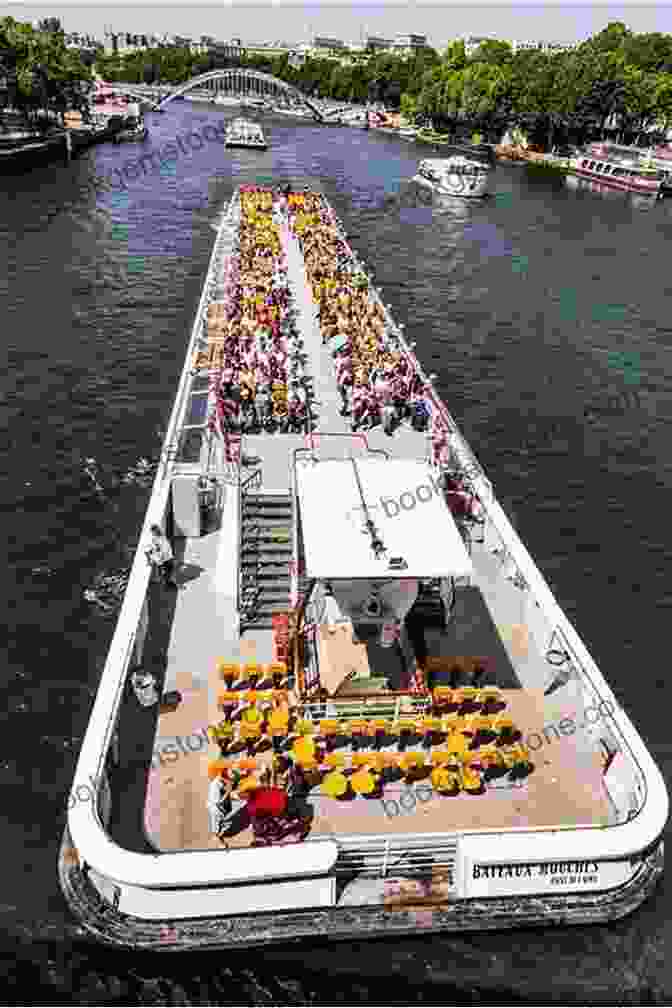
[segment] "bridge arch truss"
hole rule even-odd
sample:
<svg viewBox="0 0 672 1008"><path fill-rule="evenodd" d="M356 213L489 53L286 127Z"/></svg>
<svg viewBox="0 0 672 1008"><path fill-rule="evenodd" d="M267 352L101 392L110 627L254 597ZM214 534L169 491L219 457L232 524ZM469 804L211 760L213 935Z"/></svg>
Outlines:
<svg viewBox="0 0 672 1008"><path fill-rule="evenodd" d="M218 94L255 98L289 98L306 106L318 121L324 121L323 113L301 92L291 85L269 74L247 68L230 68L220 70L210 71L193 78L177 88L169 95L159 101L156 108L161 109L171 101L195 89L207 91L212 98L216 98Z"/></svg>

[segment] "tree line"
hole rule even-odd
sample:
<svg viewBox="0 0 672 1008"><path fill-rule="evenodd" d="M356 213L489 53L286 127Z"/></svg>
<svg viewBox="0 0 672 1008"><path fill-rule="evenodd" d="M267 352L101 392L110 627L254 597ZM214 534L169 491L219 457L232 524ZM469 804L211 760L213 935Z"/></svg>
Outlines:
<svg viewBox="0 0 672 1008"><path fill-rule="evenodd" d="M358 103L377 102L398 111L415 124L431 123L435 129L457 136L477 133L495 143L506 130L521 129L532 143L548 147L561 143L583 144L588 139L613 135L621 142L638 143L648 133L649 140L663 140L672 122L672 36L657 32L635 34L621 22L610 22L604 29L572 49L548 52L537 49L513 51L509 43L497 40L485 41L468 56L463 41L452 42L441 55L431 48L417 50L408 56L389 53L351 54L349 63L342 64L325 58L307 57L301 66L293 66L289 56L246 55L234 65L267 71L310 96ZM198 56L176 48L140 52L100 64L109 80L178 84L200 73L234 64L212 54Z"/></svg>
<svg viewBox="0 0 672 1008"><path fill-rule="evenodd" d="M506 130L521 129L532 143L547 147L560 143L578 143L612 134L621 142L661 141L672 124L672 36L660 32L634 34L621 22L611 22L601 31L571 50L547 52L538 49L513 51L508 42L489 39L467 56L463 41L452 42L441 55L431 48L419 49L406 56L392 53L352 54L345 65L325 58L309 57L298 67L287 56L245 55L235 62L215 53L194 54L186 47L160 47L123 55L95 52L95 68L104 79L115 82L177 85L210 70L236 66L263 70L297 88L307 96L361 104L372 102L397 110L415 124L431 123L435 129L460 137L477 133L495 143ZM0 20L0 71L9 81L15 100L24 105L82 100L77 82L89 82L92 73L76 54L64 48L62 32L36 30L6 18Z"/></svg>
<svg viewBox="0 0 672 1008"><path fill-rule="evenodd" d="M91 68L76 50L66 49L65 35L57 18L44 19L36 29L31 24L19 22L10 17L0 18L0 122L8 119L7 108L17 110L21 117L47 129L50 124L49 113L57 117L70 108L87 111L86 95L94 78Z"/></svg>

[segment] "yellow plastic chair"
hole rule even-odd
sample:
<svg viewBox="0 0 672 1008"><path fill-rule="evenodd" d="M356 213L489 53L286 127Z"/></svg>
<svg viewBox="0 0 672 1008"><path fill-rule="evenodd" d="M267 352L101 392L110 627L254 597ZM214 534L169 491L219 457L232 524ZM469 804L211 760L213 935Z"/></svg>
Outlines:
<svg viewBox="0 0 672 1008"><path fill-rule="evenodd" d="M314 722L308 719L302 718L298 718L295 730L299 736L310 735L314 734L316 730L316 726Z"/></svg>
<svg viewBox="0 0 672 1008"><path fill-rule="evenodd" d="M397 729L398 733L406 732L415 733L417 730L417 723L414 718L402 717L395 722L393 727Z"/></svg>
<svg viewBox="0 0 672 1008"><path fill-rule="evenodd" d="M245 777L239 782L237 790L239 795L242 796L252 791L256 790L260 787L260 783L256 775L250 775Z"/></svg>
<svg viewBox="0 0 672 1008"><path fill-rule="evenodd" d="M324 719L319 721L319 733L321 736L328 737L338 734L339 728L339 722L334 719Z"/></svg>
<svg viewBox="0 0 672 1008"><path fill-rule="evenodd" d="M468 743L462 732L454 732L449 735L445 743L447 751L452 755L460 759L468 750Z"/></svg>
<svg viewBox="0 0 672 1008"><path fill-rule="evenodd" d="M461 783L462 789L468 793L475 794L482 792L484 787L480 772L476 770L468 764L462 766Z"/></svg>
<svg viewBox="0 0 672 1008"><path fill-rule="evenodd" d="M459 720L459 716L455 713L441 715L441 731L447 734L459 731L460 727L463 723Z"/></svg>
<svg viewBox="0 0 672 1008"><path fill-rule="evenodd" d="M320 787L321 793L327 797L336 798L340 797L348 791L349 785L348 780L343 773L338 770L334 770L326 775L322 781Z"/></svg>
<svg viewBox="0 0 672 1008"><path fill-rule="evenodd" d="M301 736L294 741L292 748L292 753L297 761L303 765L309 762L315 763L315 744L313 740L304 736Z"/></svg>
<svg viewBox="0 0 672 1008"><path fill-rule="evenodd" d="M263 721L263 715L256 707L252 706L244 710L241 715L241 725L260 728Z"/></svg>
<svg viewBox="0 0 672 1008"><path fill-rule="evenodd" d="M270 713L268 719L268 731L271 736L286 736L288 732L289 715L287 709L275 708Z"/></svg>
<svg viewBox="0 0 672 1008"><path fill-rule="evenodd" d="M416 752L408 752L401 755L399 762L400 767L407 772L416 767L421 768L425 766L426 757L424 753Z"/></svg>
<svg viewBox="0 0 672 1008"><path fill-rule="evenodd" d="M449 769L446 765L441 765L432 770L430 777L431 785L440 794L452 793L454 794L460 791L460 777L458 773Z"/></svg>
<svg viewBox="0 0 672 1008"><path fill-rule="evenodd" d="M209 726L208 733L212 741L216 742L220 739L230 739L234 736L235 732L234 726L230 722L222 721L217 726Z"/></svg>

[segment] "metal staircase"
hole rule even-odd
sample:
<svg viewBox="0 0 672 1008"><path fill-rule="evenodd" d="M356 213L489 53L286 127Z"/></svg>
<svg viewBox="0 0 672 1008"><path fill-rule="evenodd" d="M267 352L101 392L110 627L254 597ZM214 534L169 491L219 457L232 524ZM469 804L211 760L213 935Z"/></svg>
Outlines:
<svg viewBox="0 0 672 1008"><path fill-rule="evenodd" d="M408 614L409 620L415 620L425 627L444 627L446 620L446 615L437 579L430 581L421 582L418 596Z"/></svg>
<svg viewBox="0 0 672 1008"><path fill-rule="evenodd" d="M289 604L290 580L292 510L290 494L246 493L241 497L241 554L240 558L242 581L241 614L241 628L271 629L273 612L287 610Z"/></svg>

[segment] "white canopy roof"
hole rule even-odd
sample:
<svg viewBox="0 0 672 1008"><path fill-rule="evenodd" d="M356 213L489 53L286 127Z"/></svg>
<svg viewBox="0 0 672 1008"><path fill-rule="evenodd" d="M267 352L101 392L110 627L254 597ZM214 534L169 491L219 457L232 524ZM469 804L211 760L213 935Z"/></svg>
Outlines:
<svg viewBox="0 0 672 1008"><path fill-rule="evenodd" d="M387 552L377 558L371 546L371 537L363 531L365 519L352 461L299 459L296 464L296 481L305 554L307 577L338 579L397 577L461 577L472 573L472 564L445 500L433 487L431 469L426 463L413 460L388 460L364 458L355 460L367 508ZM406 568L390 568L389 561L395 557L404 557Z"/></svg>

